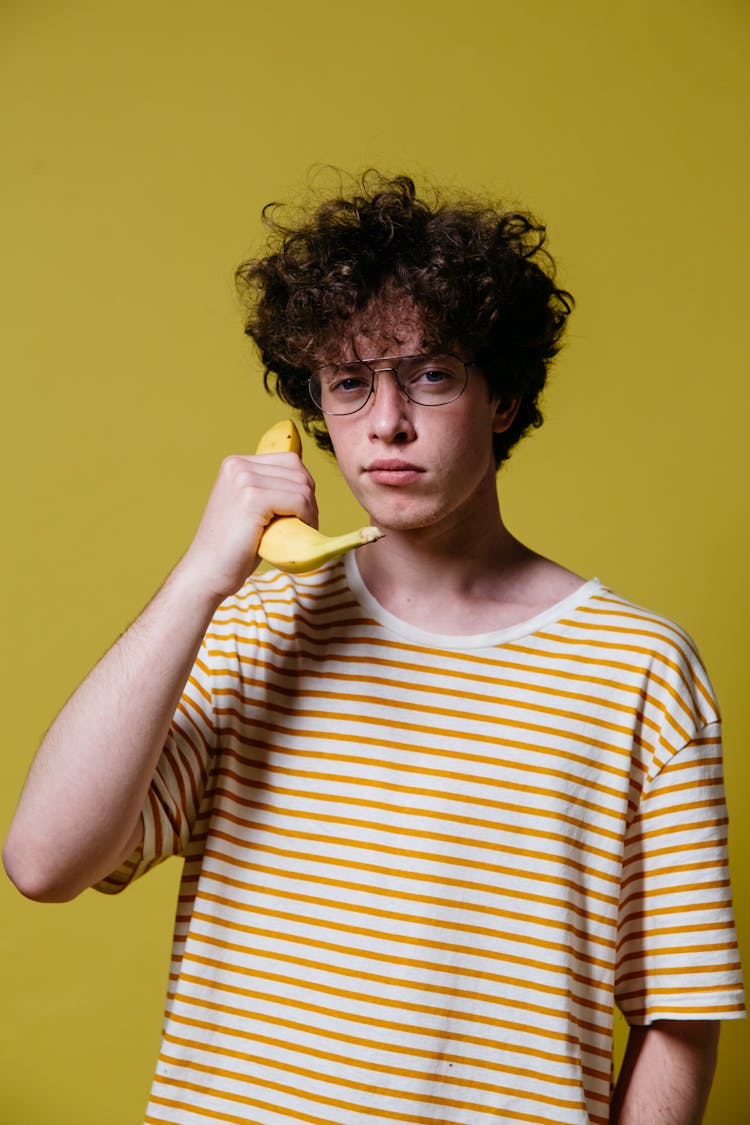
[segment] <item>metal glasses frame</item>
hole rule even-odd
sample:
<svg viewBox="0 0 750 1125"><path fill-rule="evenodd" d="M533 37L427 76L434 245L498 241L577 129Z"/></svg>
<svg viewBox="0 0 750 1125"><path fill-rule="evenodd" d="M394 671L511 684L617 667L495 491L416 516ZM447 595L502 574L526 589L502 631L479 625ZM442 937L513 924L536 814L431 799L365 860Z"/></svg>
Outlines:
<svg viewBox="0 0 750 1125"><path fill-rule="evenodd" d="M356 413L363 409L371 399L375 390L375 375L385 372L392 373L400 390L408 400L420 406L439 407L456 401L464 392L468 383L468 368L477 365L475 361L467 361L451 352L442 352L438 354L419 354L396 357L383 357L379 359L364 359L323 365L312 372L308 380L308 392L313 403L322 413L334 416L345 416ZM438 360L443 357L451 358L464 366L464 381L459 391L449 399L438 403L425 403L413 398L399 379L398 368L404 361L417 359ZM357 363L367 368L370 373L370 386L366 397L363 402L352 410L342 411L325 410L313 392L314 379L325 371L335 371Z"/></svg>

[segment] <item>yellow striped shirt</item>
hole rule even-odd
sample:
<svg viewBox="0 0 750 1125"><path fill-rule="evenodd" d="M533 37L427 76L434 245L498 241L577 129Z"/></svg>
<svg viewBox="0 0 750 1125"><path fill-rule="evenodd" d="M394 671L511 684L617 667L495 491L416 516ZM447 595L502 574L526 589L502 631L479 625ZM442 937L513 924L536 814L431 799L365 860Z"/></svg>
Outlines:
<svg viewBox="0 0 750 1125"><path fill-rule="evenodd" d="M205 1125L207 1121L265 1125L512 1125L607 1125L610 1099L613 1004L634 1024L661 1018L721 1018L742 1015L743 999L729 888L719 718L710 684L691 640L674 624L625 601L594 581L529 622L476 637L437 636L393 618L368 595L351 556L308 576L258 575L220 607L204 640L149 793L143 850L99 887L114 892L170 854L185 855L162 1048L145 1121L151 1125Z"/></svg>

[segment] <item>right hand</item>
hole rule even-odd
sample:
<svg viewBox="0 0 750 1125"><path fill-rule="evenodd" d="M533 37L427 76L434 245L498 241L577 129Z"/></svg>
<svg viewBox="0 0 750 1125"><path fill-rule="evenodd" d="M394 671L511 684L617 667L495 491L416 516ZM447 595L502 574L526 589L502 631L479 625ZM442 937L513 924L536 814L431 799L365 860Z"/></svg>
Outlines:
<svg viewBox="0 0 750 1125"><path fill-rule="evenodd" d="M315 527L319 524L314 480L295 452L248 456L236 455L227 457L222 464L195 536L178 569L190 574L208 591L221 600L237 591L259 564L257 549L265 527L275 515L294 516Z"/></svg>

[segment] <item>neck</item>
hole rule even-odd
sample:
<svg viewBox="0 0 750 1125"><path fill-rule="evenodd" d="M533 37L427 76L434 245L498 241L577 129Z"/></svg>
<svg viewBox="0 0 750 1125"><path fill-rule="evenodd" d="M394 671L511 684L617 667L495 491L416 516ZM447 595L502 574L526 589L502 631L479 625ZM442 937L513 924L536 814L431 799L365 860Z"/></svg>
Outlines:
<svg viewBox="0 0 750 1125"><path fill-rule="evenodd" d="M486 621L488 612L498 618L500 604L516 605L524 600L520 593L526 572L539 557L518 541L506 528L498 509L478 527L476 521L458 521L450 526L440 525L407 531L389 530L382 539L357 551L357 564L363 581L377 601L396 616L412 623L447 632L464 632L468 623Z"/></svg>
<svg viewBox="0 0 750 1125"><path fill-rule="evenodd" d="M487 577L494 581L517 563L519 555L526 550L506 528L498 513L497 519L479 529L474 525L464 527L461 523L449 528L438 526L405 531L388 529L383 538L358 552L359 569L367 584L394 586L412 593L441 589L466 590Z"/></svg>
<svg viewBox="0 0 750 1125"><path fill-rule="evenodd" d="M486 507L481 520L468 516L417 529L402 530L388 529L382 539L358 549L356 560L362 580L376 600L388 611L402 620L435 633L467 635L503 629L536 616L579 589L585 579L532 551L511 534L503 522L496 496L493 508Z"/></svg>

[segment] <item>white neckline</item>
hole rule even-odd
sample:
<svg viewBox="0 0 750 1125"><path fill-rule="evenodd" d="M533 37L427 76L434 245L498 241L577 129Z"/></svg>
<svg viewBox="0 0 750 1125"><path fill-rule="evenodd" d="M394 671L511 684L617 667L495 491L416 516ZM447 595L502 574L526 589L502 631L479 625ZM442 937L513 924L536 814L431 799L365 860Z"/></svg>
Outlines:
<svg viewBox="0 0 750 1125"><path fill-rule="evenodd" d="M343 558L346 575L351 590L364 610L386 629L403 639L433 648L458 649L476 649L497 646L527 636L556 621L572 610L577 608L603 586L596 576L585 582L569 595L530 618L510 626L488 632L464 635L435 633L404 621L387 610L377 601L366 586L361 576L354 552L350 552Z"/></svg>

